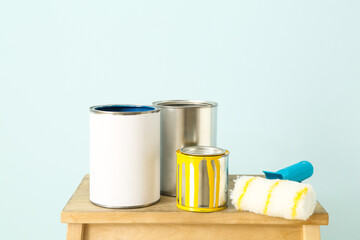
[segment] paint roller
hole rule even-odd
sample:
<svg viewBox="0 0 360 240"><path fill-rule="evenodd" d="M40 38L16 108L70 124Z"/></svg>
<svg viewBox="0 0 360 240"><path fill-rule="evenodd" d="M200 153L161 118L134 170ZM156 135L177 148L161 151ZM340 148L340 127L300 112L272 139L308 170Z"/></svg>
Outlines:
<svg viewBox="0 0 360 240"><path fill-rule="evenodd" d="M313 172L312 164L306 161L301 162L278 171L278 175L276 178L276 174L266 174L266 176L273 179L266 179L262 177L244 176L234 180L235 184L234 190L230 194L231 201L235 208L239 210L247 211L265 215L290 219L306 220L313 214L316 204L316 194L311 184L301 183L300 182L311 176Z"/></svg>

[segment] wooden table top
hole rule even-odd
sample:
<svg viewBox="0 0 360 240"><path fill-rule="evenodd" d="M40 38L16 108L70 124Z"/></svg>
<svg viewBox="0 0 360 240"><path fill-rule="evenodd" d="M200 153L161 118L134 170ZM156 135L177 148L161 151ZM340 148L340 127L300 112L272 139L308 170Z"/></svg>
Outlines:
<svg viewBox="0 0 360 240"><path fill-rule="evenodd" d="M237 211L229 201L227 209L222 211L209 213L201 213L189 212L181 210L176 207L175 197L161 196L160 202L149 207L133 209L109 209L96 206L89 201L89 174L85 176L73 195L68 202L61 213L61 222L66 223L147 223L200 224L254 224L287 225L328 225L329 216L325 209L318 202L314 213L307 221L297 220L289 220L281 218L261 215L248 212ZM233 189L234 183L235 175L230 175L229 180L229 189Z"/></svg>

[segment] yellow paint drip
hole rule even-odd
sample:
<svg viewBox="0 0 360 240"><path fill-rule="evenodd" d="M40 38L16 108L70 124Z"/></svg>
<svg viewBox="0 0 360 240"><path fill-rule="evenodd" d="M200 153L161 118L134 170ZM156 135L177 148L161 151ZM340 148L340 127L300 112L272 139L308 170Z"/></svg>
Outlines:
<svg viewBox="0 0 360 240"><path fill-rule="evenodd" d="M220 166L219 159L224 156L221 155L217 156L195 156L183 154L178 150L177 153L177 166L179 169L177 179L177 191L178 197L177 206L184 210L202 212L209 212L221 210L227 207L225 206L219 207L219 200L220 178ZM206 161L207 171L209 182L208 181L209 189L209 207L199 207L198 203L199 199L199 175L200 163L204 160ZM194 196L194 200L193 204L190 200L190 183L192 180L194 183L194 189L192 189ZM194 173L193 178L195 179L190 179L190 166L192 165L194 169ZM183 185L183 164L185 164L185 182L184 186ZM181 202L181 197L185 197L185 203ZM185 196L182 196L183 187L185 188ZM215 164L215 169L213 167L211 163L213 160ZM216 187L215 184L215 176L216 178ZM215 175L215 171L216 169L216 177Z"/></svg>
<svg viewBox="0 0 360 240"><path fill-rule="evenodd" d="M194 164L193 162L194 170L194 180L195 178L194 185L194 207L197 208L198 206L198 201L199 185L199 164Z"/></svg>
<svg viewBox="0 0 360 240"><path fill-rule="evenodd" d="M219 196L220 180L220 164L218 160L213 161L215 162L216 172L216 190L215 197L216 195L215 207L218 207L219 203Z"/></svg>
<svg viewBox="0 0 360 240"><path fill-rule="evenodd" d="M238 204L237 204L240 211L241 209L240 204L242 199L244 196L246 192L249 185L256 177L253 177L249 179L245 184L243 191L238 200Z"/></svg>
<svg viewBox="0 0 360 240"><path fill-rule="evenodd" d="M268 193L266 203L265 202L265 207L263 213L265 215L267 214L268 206L270 202L271 196L273 191L280 182L281 181L276 181L270 188Z"/></svg>
<svg viewBox="0 0 360 240"><path fill-rule="evenodd" d="M297 207L299 202L301 199L302 195L304 195L305 196L308 190L308 188L306 187L296 193L296 196L294 198L294 204L292 210L292 219L294 219L295 218L297 213L296 212Z"/></svg>
<svg viewBox="0 0 360 240"><path fill-rule="evenodd" d="M189 206L190 192L190 181L186 181L186 188L185 201L185 205L188 206ZM186 179L190 179L190 164L192 163L186 162L185 163L185 177Z"/></svg>
<svg viewBox="0 0 360 240"><path fill-rule="evenodd" d="M178 198L179 204L182 204L182 199L181 201L182 197L182 164L183 166L182 161L179 165L178 163L179 171L179 176L178 181L179 179L180 184L177 184L179 189L179 194Z"/></svg>
<svg viewBox="0 0 360 240"><path fill-rule="evenodd" d="M209 208L213 208L214 194L214 172L213 168L211 164L211 160L209 161L207 161L207 167L209 183Z"/></svg>

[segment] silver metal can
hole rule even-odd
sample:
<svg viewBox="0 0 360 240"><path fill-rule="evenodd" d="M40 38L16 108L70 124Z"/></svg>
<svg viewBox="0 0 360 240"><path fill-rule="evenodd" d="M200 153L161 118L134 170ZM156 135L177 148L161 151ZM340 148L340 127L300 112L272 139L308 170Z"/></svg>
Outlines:
<svg viewBox="0 0 360 240"><path fill-rule="evenodd" d="M194 146L198 145L207 146L216 146L217 132L217 108L218 104L214 102L191 100L169 100L165 101L159 101L152 103L156 106L160 108L160 117L161 161L161 184L160 186L161 194L172 196L176 196L176 151L181 148L188 146Z"/></svg>
<svg viewBox="0 0 360 240"><path fill-rule="evenodd" d="M192 146L190 147L185 147L177 151L177 196L176 198L177 206L181 209L189 211L202 212L212 212L221 210L227 208L228 176L228 161L229 151L220 148L205 146Z"/></svg>

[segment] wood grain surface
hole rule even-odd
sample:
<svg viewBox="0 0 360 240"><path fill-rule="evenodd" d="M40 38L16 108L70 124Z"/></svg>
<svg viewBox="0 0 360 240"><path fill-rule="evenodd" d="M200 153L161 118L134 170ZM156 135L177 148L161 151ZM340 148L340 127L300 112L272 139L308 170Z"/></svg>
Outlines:
<svg viewBox="0 0 360 240"><path fill-rule="evenodd" d="M307 221L297 220L288 220L281 218L265 216L248 212L238 211L229 202L226 210L210 213L197 213L184 211L176 208L175 197L161 196L160 202L149 207L133 209L109 209L96 206L89 201L89 174L85 176L75 192L64 208L61 214L61 222L66 223L83 223L87 224L94 223L137 223L160 224L259 224L282 225L328 225L328 214L318 202L314 213ZM229 189L233 189L233 181L237 176L231 175L229 181Z"/></svg>
<svg viewBox="0 0 360 240"><path fill-rule="evenodd" d="M83 240L143 240L147 239L166 240L185 240L189 239L194 240L232 240L236 239L257 240L302 240L302 230L301 226L291 225L286 226L278 225L236 225L228 224L224 225L214 224L204 224L200 225L196 224L91 224L85 226ZM318 240L321 238L306 238L306 240Z"/></svg>

